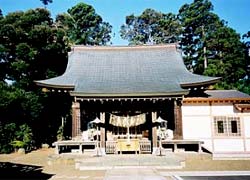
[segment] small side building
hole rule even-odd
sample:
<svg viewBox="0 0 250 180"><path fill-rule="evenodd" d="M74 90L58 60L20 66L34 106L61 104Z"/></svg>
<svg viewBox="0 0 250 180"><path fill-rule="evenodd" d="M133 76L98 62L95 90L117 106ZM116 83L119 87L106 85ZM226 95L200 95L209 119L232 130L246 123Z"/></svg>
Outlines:
<svg viewBox="0 0 250 180"><path fill-rule="evenodd" d="M250 158L250 96L244 93L240 92L236 90L208 90L204 92L202 97L197 96L195 97L187 97L183 99L182 110L183 134L183 139L198 139L204 142L203 147L209 151L213 153L213 158Z"/></svg>

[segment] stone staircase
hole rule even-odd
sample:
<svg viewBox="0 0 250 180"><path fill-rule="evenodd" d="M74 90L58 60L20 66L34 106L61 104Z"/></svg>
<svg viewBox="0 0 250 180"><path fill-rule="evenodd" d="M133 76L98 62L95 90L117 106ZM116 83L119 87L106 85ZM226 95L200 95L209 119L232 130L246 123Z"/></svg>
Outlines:
<svg viewBox="0 0 250 180"><path fill-rule="evenodd" d="M99 157L91 156L86 156L79 158L79 157L75 159L75 168L81 170L106 170L110 169L131 168L149 168L149 167L157 169L181 169L186 166L185 165L185 160L182 158L178 156L173 153L167 153L167 154L163 156L159 156L150 154L141 154L137 155L133 154L111 155L107 155Z"/></svg>

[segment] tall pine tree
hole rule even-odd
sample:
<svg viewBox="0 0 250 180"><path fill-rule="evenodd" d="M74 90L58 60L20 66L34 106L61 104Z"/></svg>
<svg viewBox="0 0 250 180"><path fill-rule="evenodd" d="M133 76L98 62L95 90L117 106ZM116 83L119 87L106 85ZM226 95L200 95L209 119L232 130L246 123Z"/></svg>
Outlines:
<svg viewBox="0 0 250 180"><path fill-rule="evenodd" d="M56 22L58 27L63 27L66 31L68 36L71 43L71 44L92 45L104 45L110 42L111 36L112 26L107 22L103 21L101 16L96 13L94 8L91 6L87 4L83 3L80 3L75 6L69 9L68 8L68 13L59 14L56 18Z"/></svg>
<svg viewBox="0 0 250 180"><path fill-rule="evenodd" d="M236 33L236 31L229 27L228 27L226 22L220 19L217 15L212 12L213 8L212 3L208 0L194 0L194 2L190 4L186 4L181 7L179 11L179 18L182 24L183 28L180 45L181 45L184 55L185 64L193 71L199 74L203 74L211 76L219 76L223 78L222 82L219 84L219 88L233 88L239 79L243 78L245 75L244 50L242 42L240 40L240 35Z"/></svg>
<svg viewBox="0 0 250 180"><path fill-rule="evenodd" d="M123 39L128 40L130 45L137 44L149 44L170 43L178 42L180 33L181 28L180 23L175 14L171 13L163 14L165 13L158 12L152 9L146 9L141 15L137 16L136 16L132 14L128 16L126 16L126 23L121 26L120 34Z"/></svg>

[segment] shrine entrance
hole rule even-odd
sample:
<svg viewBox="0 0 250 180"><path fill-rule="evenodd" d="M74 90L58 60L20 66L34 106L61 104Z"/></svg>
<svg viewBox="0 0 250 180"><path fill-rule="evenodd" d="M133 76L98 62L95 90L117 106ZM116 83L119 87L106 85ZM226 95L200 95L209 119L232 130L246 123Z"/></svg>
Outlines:
<svg viewBox="0 0 250 180"><path fill-rule="evenodd" d="M82 140L89 141L100 139L100 148L104 149L107 154L138 153L151 153L158 147L157 130L158 125L156 120L159 116L167 121L166 127L161 130L169 130L176 133L176 122L178 123L175 117L177 112L176 109L177 103L176 99L169 99L149 100L136 99L134 100L108 100L104 101L96 100L90 100L76 101L73 105L73 112L77 111L74 107L78 107L78 116L75 112L76 117L73 116L72 131L77 137L82 136ZM99 118L101 122L100 124L94 124L90 122L95 118ZM165 133L166 137L165 138L172 138L174 137L168 137L169 135Z"/></svg>

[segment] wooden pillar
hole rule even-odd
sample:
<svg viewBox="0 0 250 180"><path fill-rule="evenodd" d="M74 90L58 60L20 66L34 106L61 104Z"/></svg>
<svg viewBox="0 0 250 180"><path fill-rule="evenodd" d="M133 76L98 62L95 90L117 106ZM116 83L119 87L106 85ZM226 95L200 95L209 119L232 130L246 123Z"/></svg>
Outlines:
<svg viewBox="0 0 250 180"><path fill-rule="evenodd" d="M80 109L80 103L78 102L73 102L72 105L72 138L76 137L77 136L81 136L81 124Z"/></svg>
<svg viewBox="0 0 250 180"><path fill-rule="evenodd" d="M174 135L174 139L183 139L183 133L182 118L181 102L182 101L176 101L175 99L174 104L174 116L175 124Z"/></svg>
<svg viewBox="0 0 250 180"><path fill-rule="evenodd" d="M152 127L152 140L153 152L156 147L157 149L157 127ZM154 123L156 121L157 117L157 112L152 112L152 123Z"/></svg>
<svg viewBox="0 0 250 180"><path fill-rule="evenodd" d="M105 147L105 127L101 127L100 130L100 147L103 148ZM100 114L100 119L103 125L104 124L105 126L105 114L106 113L102 112Z"/></svg>

